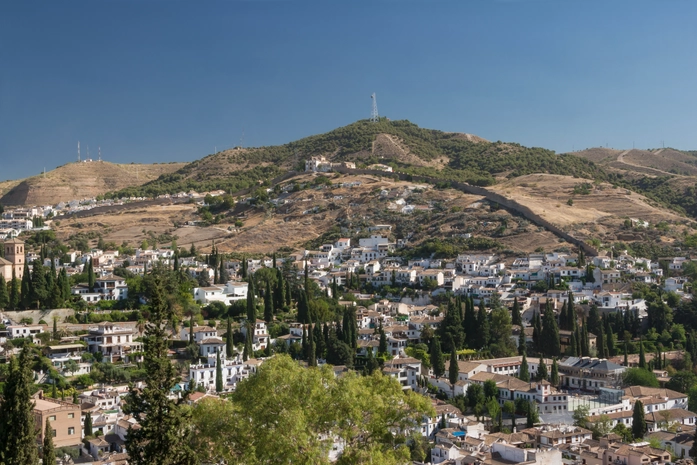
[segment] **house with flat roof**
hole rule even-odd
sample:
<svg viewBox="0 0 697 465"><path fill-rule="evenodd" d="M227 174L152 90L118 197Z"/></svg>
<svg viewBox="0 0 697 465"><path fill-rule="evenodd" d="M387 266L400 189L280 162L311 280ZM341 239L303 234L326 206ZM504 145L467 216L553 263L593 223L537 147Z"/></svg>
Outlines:
<svg viewBox="0 0 697 465"><path fill-rule="evenodd" d="M50 400L43 398L43 392L39 391L33 400L34 404L33 413L35 420L35 424L39 434L37 439L39 443L43 443L46 424L49 420L53 433L53 443L55 447L62 447L80 445L82 438L81 413L80 405L52 399Z"/></svg>

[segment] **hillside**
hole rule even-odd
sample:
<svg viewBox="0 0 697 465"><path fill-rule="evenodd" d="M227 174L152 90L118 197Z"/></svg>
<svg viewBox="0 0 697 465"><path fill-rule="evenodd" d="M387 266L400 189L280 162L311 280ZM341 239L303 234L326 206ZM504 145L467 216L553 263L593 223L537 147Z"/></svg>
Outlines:
<svg viewBox="0 0 697 465"><path fill-rule="evenodd" d="M232 192L252 186L293 169L303 170L304 161L314 156L323 156L332 161L352 161L361 166L377 163L386 163L401 171L416 174L426 174L447 179L456 179L477 185L493 185L498 179L540 172L605 179L605 172L593 163L573 155L559 155L543 148L527 148L515 143L489 142L472 134L451 133L421 128L408 121L389 121L384 119L376 123L362 120L323 134L308 137L279 146L228 150L202 158L175 172L141 186L110 193L114 197L141 195L152 196L195 189L202 190L222 189Z"/></svg>
<svg viewBox="0 0 697 465"><path fill-rule="evenodd" d="M97 162L70 163L43 174L18 181L8 181L0 184L0 204L9 206L26 205L51 205L64 201L96 197L110 191L123 189L132 186L137 186L184 167L186 163L149 164L116 164L102 161Z"/></svg>

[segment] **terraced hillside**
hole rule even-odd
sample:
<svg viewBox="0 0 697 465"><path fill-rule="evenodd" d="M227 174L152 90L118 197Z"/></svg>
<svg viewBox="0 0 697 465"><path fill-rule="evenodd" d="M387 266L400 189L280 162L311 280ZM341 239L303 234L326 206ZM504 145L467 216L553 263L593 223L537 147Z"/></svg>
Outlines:
<svg viewBox="0 0 697 465"><path fill-rule="evenodd" d="M0 204L9 206L28 205L52 205L64 201L96 197L110 191L122 189L132 186L137 186L184 167L186 163L138 164L116 164L102 161L97 162L70 163L43 174L18 181L7 182L0 184L0 188L6 187L4 192L0 190Z"/></svg>

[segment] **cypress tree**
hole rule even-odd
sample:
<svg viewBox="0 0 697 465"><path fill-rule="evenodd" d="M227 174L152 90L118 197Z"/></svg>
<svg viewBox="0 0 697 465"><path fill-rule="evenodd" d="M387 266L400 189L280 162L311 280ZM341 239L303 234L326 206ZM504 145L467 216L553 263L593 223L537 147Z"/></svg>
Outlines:
<svg viewBox="0 0 697 465"><path fill-rule="evenodd" d="M309 319L309 307L307 299L307 294L304 290L300 289L299 291L297 306L298 314L297 318L300 323L306 323Z"/></svg>
<svg viewBox="0 0 697 465"><path fill-rule="evenodd" d="M223 391L223 373L221 359L220 354L220 350L216 350L216 380L215 384L216 392L219 393Z"/></svg>
<svg viewBox="0 0 697 465"><path fill-rule="evenodd" d="M249 280L247 297L246 304L247 316L247 320L252 323L256 323L256 311L255 288L254 283L253 276L250 275Z"/></svg>
<svg viewBox="0 0 697 465"><path fill-rule="evenodd" d="M569 350L570 355L574 357L578 356L577 350L578 342L576 339L576 333L575 331L571 333L571 334Z"/></svg>
<svg viewBox="0 0 697 465"><path fill-rule="evenodd" d="M36 309L40 309L42 305L48 297L49 288L47 288L46 275L41 264L37 261L35 261L32 269L31 288L31 302L36 305Z"/></svg>
<svg viewBox="0 0 697 465"><path fill-rule="evenodd" d="M476 348L477 343L476 338L478 324L473 302L471 297L465 300L465 312L463 321L463 325L465 332L465 340L470 348Z"/></svg>
<svg viewBox="0 0 697 465"><path fill-rule="evenodd" d="M274 310L273 307L273 298L272 294L269 279L266 283L266 288L264 298L264 320L269 324L273 319Z"/></svg>
<svg viewBox="0 0 697 465"><path fill-rule="evenodd" d="M325 358L326 345L324 337L322 331L322 327L319 322L314 325L313 330L313 340L316 347L315 351L318 358Z"/></svg>
<svg viewBox="0 0 697 465"><path fill-rule="evenodd" d="M375 359L372 348L368 347L367 361L366 363L364 372L368 375L372 375L374 371L379 368L379 362Z"/></svg>
<svg viewBox="0 0 697 465"><path fill-rule="evenodd" d="M233 357L234 351L231 320L229 315L227 319L226 346L226 357Z"/></svg>
<svg viewBox="0 0 697 465"><path fill-rule="evenodd" d="M529 368L527 360L526 355L524 352L519 373L519 378L523 381L528 382L530 381Z"/></svg>
<svg viewBox="0 0 697 465"><path fill-rule="evenodd" d="M524 326L521 326L518 343L518 351L519 355L525 355L526 353L526 348L527 342L525 333L524 328Z"/></svg>
<svg viewBox="0 0 697 465"><path fill-rule="evenodd" d="M382 326L382 323L380 323L379 330L380 337L379 341L378 352L379 355L386 355L388 354L388 350L386 336L384 330Z"/></svg>
<svg viewBox="0 0 697 465"><path fill-rule="evenodd" d="M600 329L601 322L599 314L597 305L594 304L590 306L589 315L587 323L587 328L588 332L597 336Z"/></svg>
<svg viewBox="0 0 697 465"><path fill-rule="evenodd" d="M87 275L88 281L89 292L94 292L95 285L96 281L96 278L93 266L92 260L90 258L89 262L88 277Z"/></svg>
<svg viewBox="0 0 697 465"><path fill-rule="evenodd" d="M628 367L628 341L629 340L625 339L624 344L624 366L627 367Z"/></svg>
<svg viewBox="0 0 697 465"><path fill-rule="evenodd" d="M2 277L0 277L0 309L4 309L8 308L10 301L10 300L5 279Z"/></svg>
<svg viewBox="0 0 697 465"><path fill-rule="evenodd" d="M307 331L305 326L303 323L303 330L301 338L301 342L302 356L305 360L307 358L308 352L308 344Z"/></svg>
<svg viewBox="0 0 697 465"><path fill-rule="evenodd" d="M544 360L541 354L539 361L539 363L536 377L538 381L547 380L548 376L548 371Z"/></svg>
<svg viewBox="0 0 697 465"><path fill-rule="evenodd" d="M84 432L85 436L92 436L93 433L92 428L92 421L91 414L89 411L86 415L84 423Z"/></svg>
<svg viewBox="0 0 697 465"><path fill-rule="evenodd" d="M21 282L21 304L22 308L27 309L30 307L32 295L31 282L31 277L27 261L24 265L23 275Z"/></svg>
<svg viewBox="0 0 697 465"><path fill-rule="evenodd" d="M612 357L612 356L616 355L615 344L615 340L614 335L612 331L612 328L608 323L605 339L607 350L608 357Z"/></svg>
<svg viewBox="0 0 697 465"><path fill-rule="evenodd" d="M542 352L554 357L559 356L561 351L560 348L559 332L553 310L548 300L545 311L541 337L542 348Z"/></svg>
<svg viewBox="0 0 697 465"><path fill-rule="evenodd" d="M432 340L430 358L431 364L433 368L434 375L438 378L442 377L445 372L445 368L443 355L441 350L441 346L439 338L436 335Z"/></svg>
<svg viewBox="0 0 697 465"><path fill-rule="evenodd" d="M54 447L52 437L53 439L53 431L50 422L47 418L44 434L43 446L42 457L42 465L56 465L56 460Z"/></svg>
<svg viewBox="0 0 697 465"><path fill-rule="evenodd" d="M458 380L459 372L459 368L457 358L457 354L454 343L450 345L452 346L450 357L449 372L448 370L449 377L449 381L453 386L454 391L454 385Z"/></svg>
<svg viewBox="0 0 697 465"><path fill-rule="evenodd" d="M645 414L643 404L639 399L635 403L633 413L632 434L635 440L642 439L644 438L648 431L645 419Z"/></svg>
<svg viewBox="0 0 697 465"><path fill-rule="evenodd" d="M598 358L606 358L607 345L606 345L605 341L604 332L601 326L601 331L598 332L596 341L597 343L597 354Z"/></svg>
<svg viewBox="0 0 697 465"><path fill-rule="evenodd" d="M646 369L647 367L645 356L643 341L643 338L640 337L639 358L639 368Z"/></svg>
<svg viewBox="0 0 697 465"><path fill-rule="evenodd" d="M171 321L173 310L167 300L164 271L156 266L144 282L150 302L150 316L144 339L144 358L143 367L148 376L144 387L137 389L132 385L129 389L128 401L124 407L124 413L132 415L140 425L140 429L130 429L126 439L126 447L129 453L129 463L135 465L165 464L194 465L198 460L191 446L193 430L190 424L190 413L180 405L180 400L169 399L170 391L178 383L177 368L169 361L167 336L164 321Z"/></svg>
<svg viewBox="0 0 697 465"><path fill-rule="evenodd" d="M331 286L332 292L332 298L338 300L339 296L339 292L337 283L336 278L337 277L334 277L332 283L332 288Z"/></svg>
<svg viewBox="0 0 697 465"><path fill-rule="evenodd" d="M535 352L541 352L542 342L542 333L541 322L539 312L535 312L533 319L533 335L532 335Z"/></svg>
<svg viewBox="0 0 697 465"><path fill-rule="evenodd" d="M583 339L582 344L582 356L589 356L590 354L589 340L588 331L585 319L584 318L582 325L583 325L582 338Z"/></svg>
<svg viewBox="0 0 697 465"><path fill-rule="evenodd" d="M247 361L251 357L253 356L253 327L249 322L245 325L247 330L246 333L245 342L243 352L243 361Z"/></svg>
<svg viewBox="0 0 697 465"><path fill-rule="evenodd" d="M15 310L19 309L21 301L20 287L20 283L16 276L15 271L13 266L12 273L12 279L10 284L9 307L10 309Z"/></svg>
<svg viewBox="0 0 697 465"><path fill-rule="evenodd" d="M290 307L292 302L291 301L291 292L290 283L288 280L284 280L285 284L285 290L284 294L286 299L286 306Z"/></svg>
<svg viewBox="0 0 697 465"><path fill-rule="evenodd" d="M25 346L19 356L19 360L15 357L10 358L8 374L4 388L3 397L4 401L0 404L0 455L5 465L16 465L35 464L38 460L38 454L37 439L30 388L33 382L31 368L31 361L28 347Z"/></svg>
<svg viewBox="0 0 697 465"><path fill-rule="evenodd" d="M310 327L308 331L308 366L312 367L316 367L317 365L316 348L316 344L314 340L314 330L312 320L310 320Z"/></svg>
<svg viewBox="0 0 697 465"><path fill-rule="evenodd" d="M564 302L561 309L558 320L558 325L559 329L563 329L564 330L568 329L567 318L567 302Z"/></svg>
<svg viewBox="0 0 697 465"><path fill-rule="evenodd" d="M555 386L558 386L559 382L559 375L557 361L554 357L551 372L550 383Z"/></svg>
<svg viewBox="0 0 697 465"><path fill-rule="evenodd" d="M62 268L60 273L62 277L62 299L64 302L69 301L71 295L71 291L70 282L68 278L66 269Z"/></svg>
<svg viewBox="0 0 697 465"><path fill-rule="evenodd" d="M514 299L512 311L512 324L514 325L518 325L522 327L522 318L520 312L519 304L516 296Z"/></svg>
<svg viewBox="0 0 697 465"><path fill-rule="evenodd" d="M488 344L489 338L489 327L488 316L485 309L483 302L484 301L480 301L478 312L477 320L477 324L478 330L476 334L476 348L479 349L484 348Z"/></svg>
<svg viewBox="0 0 697 465"><path fill-rule="evenodd" d="M276 312L281 311L285 305L285 286L283 277L282 273L280 269L276 269L276 277L277 275L276 287L273 294L274 296L274 307Z"/></svg>

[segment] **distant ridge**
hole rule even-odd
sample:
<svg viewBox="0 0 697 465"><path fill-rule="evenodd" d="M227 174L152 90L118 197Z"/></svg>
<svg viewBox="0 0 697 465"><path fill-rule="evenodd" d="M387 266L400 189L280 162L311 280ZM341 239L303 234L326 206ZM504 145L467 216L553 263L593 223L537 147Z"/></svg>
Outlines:
<svg viewBox="0 0 697 465"><path fill-rule="evenodd" d="M186 163L138 164L118 164L102 161L90 162L72 162L45 173L18 181L1 183L7 187L12 187L0 196L0 204L8 206L35 205L51 205L66 201L97 197L109 191L122 189L133 186L137 186L184 167Z"/></svg>

